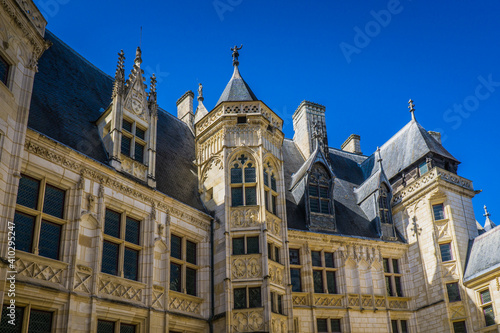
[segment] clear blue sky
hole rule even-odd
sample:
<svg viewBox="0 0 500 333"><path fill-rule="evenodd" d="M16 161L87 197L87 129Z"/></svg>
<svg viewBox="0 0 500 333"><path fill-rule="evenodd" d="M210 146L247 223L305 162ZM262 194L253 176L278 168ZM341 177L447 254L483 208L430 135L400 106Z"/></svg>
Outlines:
<svg viewBox="0 0 500 333"><path fill-rule="evenodd" d="M198 82L203 82L206 108L211 109L217 101L232 73L230 46L244 44L240 54L240 71L256 95L285 120L284 132L290 139L293 135L291 115L303 99L326 105L329 145L338 148L351 133L360 134L363 153L369 155L393 135L411 119L406 105L410 97L415 101L417 120L428 130L442 132L445 147L461 162L458 174L474 181L475 188L484 190L473 200L477 220L483 225L483 205L487 204L494 222L500 224L499 173L496 169L500 162L500 114L500 19L500 2L414 1L309 1L299 0L277 1L249 0L169 1L116 1L34 0L49 22L47 28L107 74L114 75L118 50L123 49L126 55L126 71L130 71L142 27L143 68L148 76L155 72L159 79L158 88L160 106L176 115L175 101L187 90L196 91Z"/></svg>

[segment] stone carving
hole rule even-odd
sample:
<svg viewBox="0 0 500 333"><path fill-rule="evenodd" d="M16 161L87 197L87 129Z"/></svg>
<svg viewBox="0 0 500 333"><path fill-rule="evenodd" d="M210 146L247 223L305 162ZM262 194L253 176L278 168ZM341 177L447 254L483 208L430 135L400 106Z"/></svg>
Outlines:
<svg viewBox="0 0 500 333"><path fill-rule="evenodd" d="M144 181L148 180L147 179L147 175L148 167L145 165L134 160L123 155L121 157L121 162L122 169L123 171L132 175Z"/></svg>
<svg viewBox="0 0 500 333"><path fill-rule="evenodd" d="M287 318L284 316L280 316L273 314L271 320L271 333L285 333L287 332L286 327L287 329L287 321L286 323Z"/></svg>
<svg viewBox="0 0 500 333"><path fill-rule="evenodd" d="M89 268L84 266L83 265L81 269L79 264L78 271L76 271L75 276L75 280L74 289L78 291L81 291L87 293L91 293L91 285L92 277L91 272L93 271ZM88 272L86 269L90 270L90 272ZM85 268L84 270L83 267L85 267Z"/></svg>
<svg viewBox="0 0 500 333"><path fill-rule="evenodd" d="M296 294L292 295L292 302L294 306L308 306L309 304L308 297L306 294L294 295Z"/></svg>
<svg viewBox="0 0 500 333"><path fill-rule="evenodd" d="M466 317L466 311L464 306L460 304L461 305L455 306L450 305L451 318L452 320L464 318Z"/></svg>
<svg viewBox="0 0 500 333"><path fill-rule="evenodd" d="M125 282L119 282L114 279L112 280L104 277L100 277L98 285L98 292L107 295L118 297L126 300L130 300L134 301L143 302L142 298L143 294L143 288L129 284Z"/></svg>
<svg viewBox="0 0 500 333"><path fill-rule="evenodd" d="M372 307L373 305L373 300L371 295L362 295L361 297L361 301L362 307Z"/></svg>
<svg viewBox="0 0 500 333"><path fill-rule="evenodd" d="M442 266L443 270L442 271L444 280L445 279L455 279L459 277L456 268L456 264L455 262L452 262L448 263L443 263Z"/></svg>
<svg viewBox="0 0 500 333"><path fill-rule="evenodd" d="M360 300L359 295L349 295L348 298L348 306L360 306Z"/></svg>
<svg viewBox="0 0 500 333"><path fill-rule="evenodd" d="M394 309L407 309L408 307L408 303L406 300L396 299L389 299L389 308Z"/></svg>
<svg viewBox="0 0 500 333"><path fill-rule="evenodd" d="M202 300L194 299L191 297L185 296L181 294L176 293L174 296L172 292L169 298L169 310L176 310L193 314L199 315L201 312L201 306Z"/></svg>
<svg viewBox="0 0 500 333"><path fill-rule="evenodd" d="M243 208L233 208L231 215L231 228L240 228L258 226L259 222L259 218L258 217L259 213L257 208L251 208L247 209Z"/></svg>
<svg viewBox="0 0 500 333"><path fill-rule="evenodd" d="M63 263L59 265L44 262L43 259L35 261L30 260L27 258L16 258L15 266L16 266L17 275L39 280L51 282L59 285L64 287L63 276L66 270L67 264Z"/></svg>
<svg viewBox="0 0 500 333"><path fill-rule="evenodd" d="M447 238L449 238L450 237L448 225L449 225L448 221L444 222L446 223L435 223L438 239Z"/></svg>
<svg viewBox="0 0 500 333"><path fill-rule="evenodd" d="M262 311L256 310L242 310L238 311L233 311L233 328L235 332L258 332L264 330L264 319Z"/></svg>
<svg viewBox="0 0 500 333"><path fill-rule="evenodd" d="M271 214L266 214L267 223L267 227L268 231L275 235L279 237L281 236L281 220L278 219L271 216Z"/></svg>
<svg viewBox="0 0 500 333"><path fill-rule="evenodd" d="M283 266L271 261L269 261L269 277L271 282L279 285L283 285L284 281L283 274L284 269Z"/></svg>
<svg viewBox="0 0 500 333"><path fill-rule="evenodd" d="M386 297L381 296L375 296L375 307L378 308L384 307L384 309L386 305L385 298Z"/></svg>
<svg viewBox="0 0 500 333"><path fill-rule="evenodd" d="M331 295L325 294L320 296L315 294L314 299L314 305L316 306L331 307L342 307L342 302L345 296L341 295Z"/></svg>
<svg viewBox="0 0 500 333"><path fill-rule="evenodd" d="M94 211L95 205L95 198L90 192L87 196L87 210L90 212Z"/></svg>
<svg viewBox="0 0 500 333"><path fill-rule="evenodd" d="M247 256L240 256L232 260L232 275L234 279L256 278L261 277L262 270L260 256L252 255Z"/></svg>

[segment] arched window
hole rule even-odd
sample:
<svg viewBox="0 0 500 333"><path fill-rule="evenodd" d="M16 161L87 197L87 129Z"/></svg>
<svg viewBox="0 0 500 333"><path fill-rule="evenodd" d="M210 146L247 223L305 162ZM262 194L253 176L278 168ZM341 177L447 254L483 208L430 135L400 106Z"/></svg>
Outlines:
<svg viewBox="0 0 500 333"><path fill-rule="evenodd" d="M379 207L380 219L381 223L392 224L392 221L390 209L389 195L389 191L386 185L382 184L380 188L379 195Z"/></svg>
<svg viewBox="0 0 500 333"><path fill-rule="evenodd" d="M314 213L332 214L331 203L331 199L330 186L331 178L329 174L323 166L318 164L314 165L310 175L308 188L309 190L309 197L310 211Z"/></svg>
<svg viewBox="0 0 500 333"><path fill-rule="evenodd" d="M231 174L231 202L233 207L237 206L252 205L257 205L256 192L256 170L254 164L243 153L232 163Z"/></svg>
<svg viewBox="0 0 500 333"><path fill-rule="evenodd" d="M267 210L277 216L277 196L278 198L276 173L273 169L269 161L264 167L263 175L264 183L265 196L264 200L265 202L265 206Z"/></svg>

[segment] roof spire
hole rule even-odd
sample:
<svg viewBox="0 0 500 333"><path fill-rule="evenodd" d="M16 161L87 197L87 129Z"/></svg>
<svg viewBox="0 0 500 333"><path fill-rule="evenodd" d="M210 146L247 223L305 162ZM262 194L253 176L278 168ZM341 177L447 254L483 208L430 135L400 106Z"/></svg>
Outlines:
<svg viewBox="0 0 500 333"><path fill-rule="evenodd" d="M482 215L486 217L486 220L484 226L484 230L487 231L488 231L496 227L496 224L492 222L490 218L491 214L488 211L486 205L484 207L485 213L486 214Z"/></svg>
<svg viewBox="0 0 500 333"><path fill-rule="evenodd" d="M414 121L416 120L415 117L414 113L415 111L414 105L415 106L412 99L410 99L408 103L409 104L408 108L410 109L411 117L412 115L412 120Z"/></svg>
<svg viewBox="0 0 500 333"><path fill-rule="evenodd" d="M238 60L239 54L238 50L240 50L242 47L242 43L241 46L238 48L237 45L233 46L235 47L230 49L234 52L232 53L233 61L233 66L237 66L236 67L239 65L239 61Z"/></svg>
<svg viewBox="0 0 500 333"><path fill-rule="evenodd" d="M140 46L138 46L136 50L136 56L134 62L137 66L141 66L140 65L142 62L142 57L141 59L142 52Z"/></svg>

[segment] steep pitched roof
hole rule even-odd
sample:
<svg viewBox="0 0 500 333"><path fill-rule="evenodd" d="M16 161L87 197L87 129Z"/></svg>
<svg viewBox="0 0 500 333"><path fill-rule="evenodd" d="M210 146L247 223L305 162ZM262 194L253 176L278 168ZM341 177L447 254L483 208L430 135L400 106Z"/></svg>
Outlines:
<svg viewBox="0 0 500 333"><path fill-rule="evenodd" d="M108 157L99 135L95 122L111 102L113 78L97 68L78 54L47 30L45 38L53 42L52 46L45 52L39 62L39 71L35 77L32 99L28 122L28 127L64 144L73 149L103 164L108 164ZM188 126L162 109L159 109L157 127L157 166L156 170L157 190L171 197L200 210L204 210L197 192L197 171L192 162L195 158L195 148L194 137Z"/></svg>
<svg viewBox="0 0 500 333"><path fill-rule="evenodd" d="M241 76L239 71L238 66L234 66L234 71L232 76L230 80L226 86L216 105L218 105L223 102L232 101L257 101L257 98L248 85Z"/></svg>
<svg viewBox="0 0 500 333"><path fill-rule="evenodd" d="M464 275L464 282L468 281L486 274L491 271L500 267L500 257L498 254L500 251L500 227L496 227L478 236L473 240L471 240L472 244L468 253L467 263Z"/></svg>
<svg viewBox="0 0 500 333"><path fill-rule="evenodd" d="M400 130L381 147L381 154L384 159L382 163L388 179L390 179L410 165L416 162L430 152L460 163L433 137L415 120L412 120ZM367 163L373 163L373 161L367 161ZM364 168L366 172L369 168Z"/></svg>

